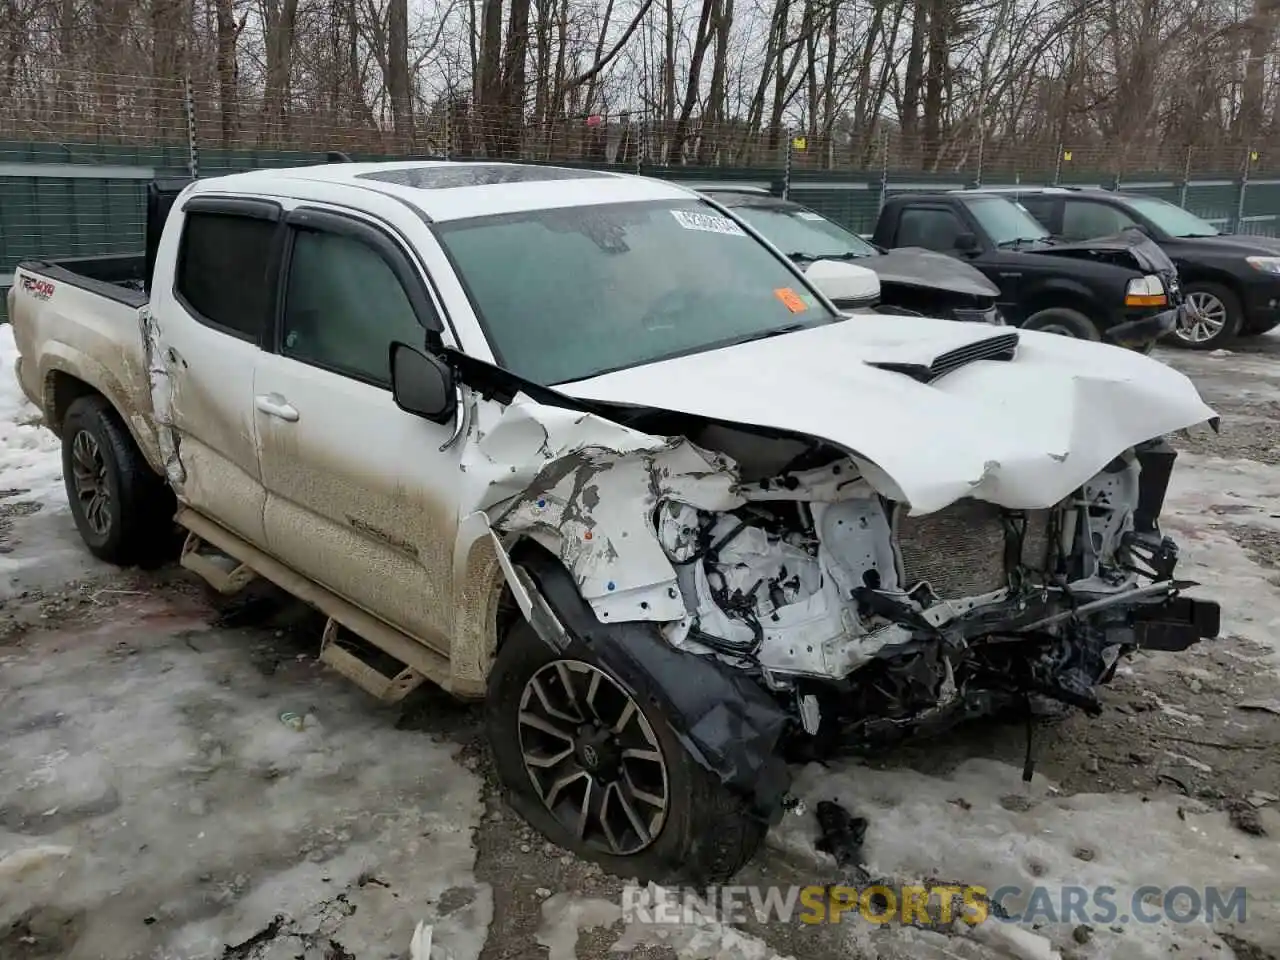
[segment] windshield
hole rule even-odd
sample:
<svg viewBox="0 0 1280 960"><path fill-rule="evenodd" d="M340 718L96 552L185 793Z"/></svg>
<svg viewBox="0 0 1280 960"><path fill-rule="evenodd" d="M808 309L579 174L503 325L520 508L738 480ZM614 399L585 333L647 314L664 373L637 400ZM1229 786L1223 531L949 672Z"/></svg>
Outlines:
<svg viewBox="0 0 1280 960"><path fill-rule="evenodd" d="M1220 233L1213 225L1193 214L1173 204L1156 198L1140 197L1127 197L1124 202L1138 213L1146 218L1160 230L1173 237L1216 236Z"/></svg>
<svg viewBox="0 0 1280 960"><path fill-rule="evenodd" d="M878 251L856 235L816 213L797 206L761 206L745 205L732 208L734 213L757 230L768 240L787 255L800 255L807 259L838 258L860 258L876 255Z"/></svg>
<svg viewBox="0 0 1280 960"><path fill-rule="evenodd" d="M1050 233L1020 204L1001 196L967 197L964 202L995 245L1000 246L1021 241L1033 241L1047 238Z"/></svg>
<svg viewBox="0 0 1280 960"><path fill-rule="evenodd" d="M570 382L613 370L840 320L807 290L787 265L735 223L698 199L586 206L483 217L438 224L434 227L465 287L498 362L508 370L543 385Z"/></svg>

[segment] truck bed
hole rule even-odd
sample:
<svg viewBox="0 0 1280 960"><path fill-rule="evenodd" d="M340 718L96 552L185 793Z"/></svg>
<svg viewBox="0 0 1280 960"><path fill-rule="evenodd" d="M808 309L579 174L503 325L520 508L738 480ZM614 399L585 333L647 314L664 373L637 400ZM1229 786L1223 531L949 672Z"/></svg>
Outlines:
<svg viewBox="0 0 1280 960"><path fill-rule="evenodd" d="M68 284L121 303L135 309L146 304L148 300L146 277L146 255L141 252L135 254L119 254L22 261L19 265L19 269L59 283Z"/></svg>
<svg viewBox="0 0 1280 960"><path fill-rule="evenodd" d="M18 265L10 297L10 319L19 353L16 376L26 396L42 410L47 424L58 433L67 405L87 387L109 399L152 466L159 468L159 454L154 427L141 310L150 302L145 283L147 258L141 253L134 255L112 255L24 261Z"/></svg>

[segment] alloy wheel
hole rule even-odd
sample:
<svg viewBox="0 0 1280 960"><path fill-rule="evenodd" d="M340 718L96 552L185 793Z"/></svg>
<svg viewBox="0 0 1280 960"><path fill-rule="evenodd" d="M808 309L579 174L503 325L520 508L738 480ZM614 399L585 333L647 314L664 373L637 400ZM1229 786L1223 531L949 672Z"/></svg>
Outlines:
<svg viewBox="0 0 1280 960"><path fill-rule="evenodd" d="M81 512L86 522L94 534L101 537L109 532L111 524L110 504L111 500L107 477L107 466L99 444L95 437L84 429L74 436L72 443L72 468L74 485Z"/></svg>
<svg viewBox="0 0 1280 960"><path fill-rule="evenodd" d="M1195 291L1185 295L1188 309L1184 311L1175 330L1176 335L1182 340L1189 343L1203 343L1214 338L1222 331L1227 321L1227 309L1224 303L1212 294L1202 291Z"/></svg>
<svg viewBox="0 0 1280 960"><path fill-rule="evenodd" d="M563 827L584 844L614 856L629 856L646 848L658 837L669 810L668 774L660 742L634 699L610 676L595 666L576 660L556 660L541 667L524 685L519 708L519 741L525 768L541 801Z"/></svg>

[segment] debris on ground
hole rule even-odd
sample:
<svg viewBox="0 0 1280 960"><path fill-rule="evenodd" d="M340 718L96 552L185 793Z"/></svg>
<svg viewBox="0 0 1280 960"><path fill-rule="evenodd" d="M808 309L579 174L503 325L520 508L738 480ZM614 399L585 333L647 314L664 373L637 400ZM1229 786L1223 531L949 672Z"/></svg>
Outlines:
<svg viewBox="0 0 1280 960"><path fill-rule="evenodd" d="M815 813L821 835L814 845L818 851L830 854L841 868L861 866L862 848L868 825L868 819L854 816L837 802L824 800L817 803Z"/></svg>
<svg viewBox="0 0 1280 960"><path fill-rule="evenodd" d="M1280 698L1271 698L1269 699L1257 699L1245 700L1238 703L1237 707L1243 710L1258 711L1263 711L1280 716Z"/></svg>

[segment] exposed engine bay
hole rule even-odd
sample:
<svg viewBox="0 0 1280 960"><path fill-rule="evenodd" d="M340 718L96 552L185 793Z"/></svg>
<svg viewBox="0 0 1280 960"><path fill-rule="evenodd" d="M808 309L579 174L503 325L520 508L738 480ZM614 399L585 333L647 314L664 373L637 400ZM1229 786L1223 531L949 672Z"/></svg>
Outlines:
<svg viewBox="0 0 1280 960"><path fill-rule="evenodd" d="M806 734L864 742L985 713L1032 698L1096 709L1093 686L1109 677L1120 655L1158 634L1162 648L1181 648L1217 632L1217 607L1201 603L1180 631L1151 631L1180 585L1171 579L1177 547L1159 532L1156 518L1175 454L1165 443L1155 442L1127 451L1072 496L1050 509L1019 512L969 498L925 516L911 517L906 507L877 494L849 459L744 485L745 505L727 512L707 511L670 499L658 505L655 532L675 570L688 615L662 628L669 643L754 670L769 690L794 697L794 710ZM804 499L825 489L841 499Z"/></svg>
<svg viewBox="0 0 1280 960"><path fill-rule="evenodd" d="M1173 579L1178 549L1157 524L1176 454L1160 436L1216 418L1183 375L1147 358L1047 335L1027 336L920 319L963 346L922 351L864 346L861 366L834 366L819 379L825 403L812 403L800 386L752 392L739 385L790 369L775 355L792 337L721 354L715 366L688 365L702 377L658 380L649 369L623 371L562 393L508 382L490 369L466 371L503 409L474 406L467 419L476 437L463 459L520 611L549 645L561 650L580 637L600 656L638 664L663 687L666 712L703 764L750 796L761 815L774 815L788 779L776 749L813 756L870 744L1013 708L1025 715L1072 706L1098 712L1097 686L1110 678L1121 656L1139 647L1178 651L1219 632L1219 605L1182 596L1191 583ZM899 405L890 417L856 407L864 379ZM1068 353L1089 353L1091 375L1080 376ZM872 340L881 317L865 317L857 336ZM835 324L814 339L847 337L850 324ZM826 354L805 349L810 366Z"/></svg>

